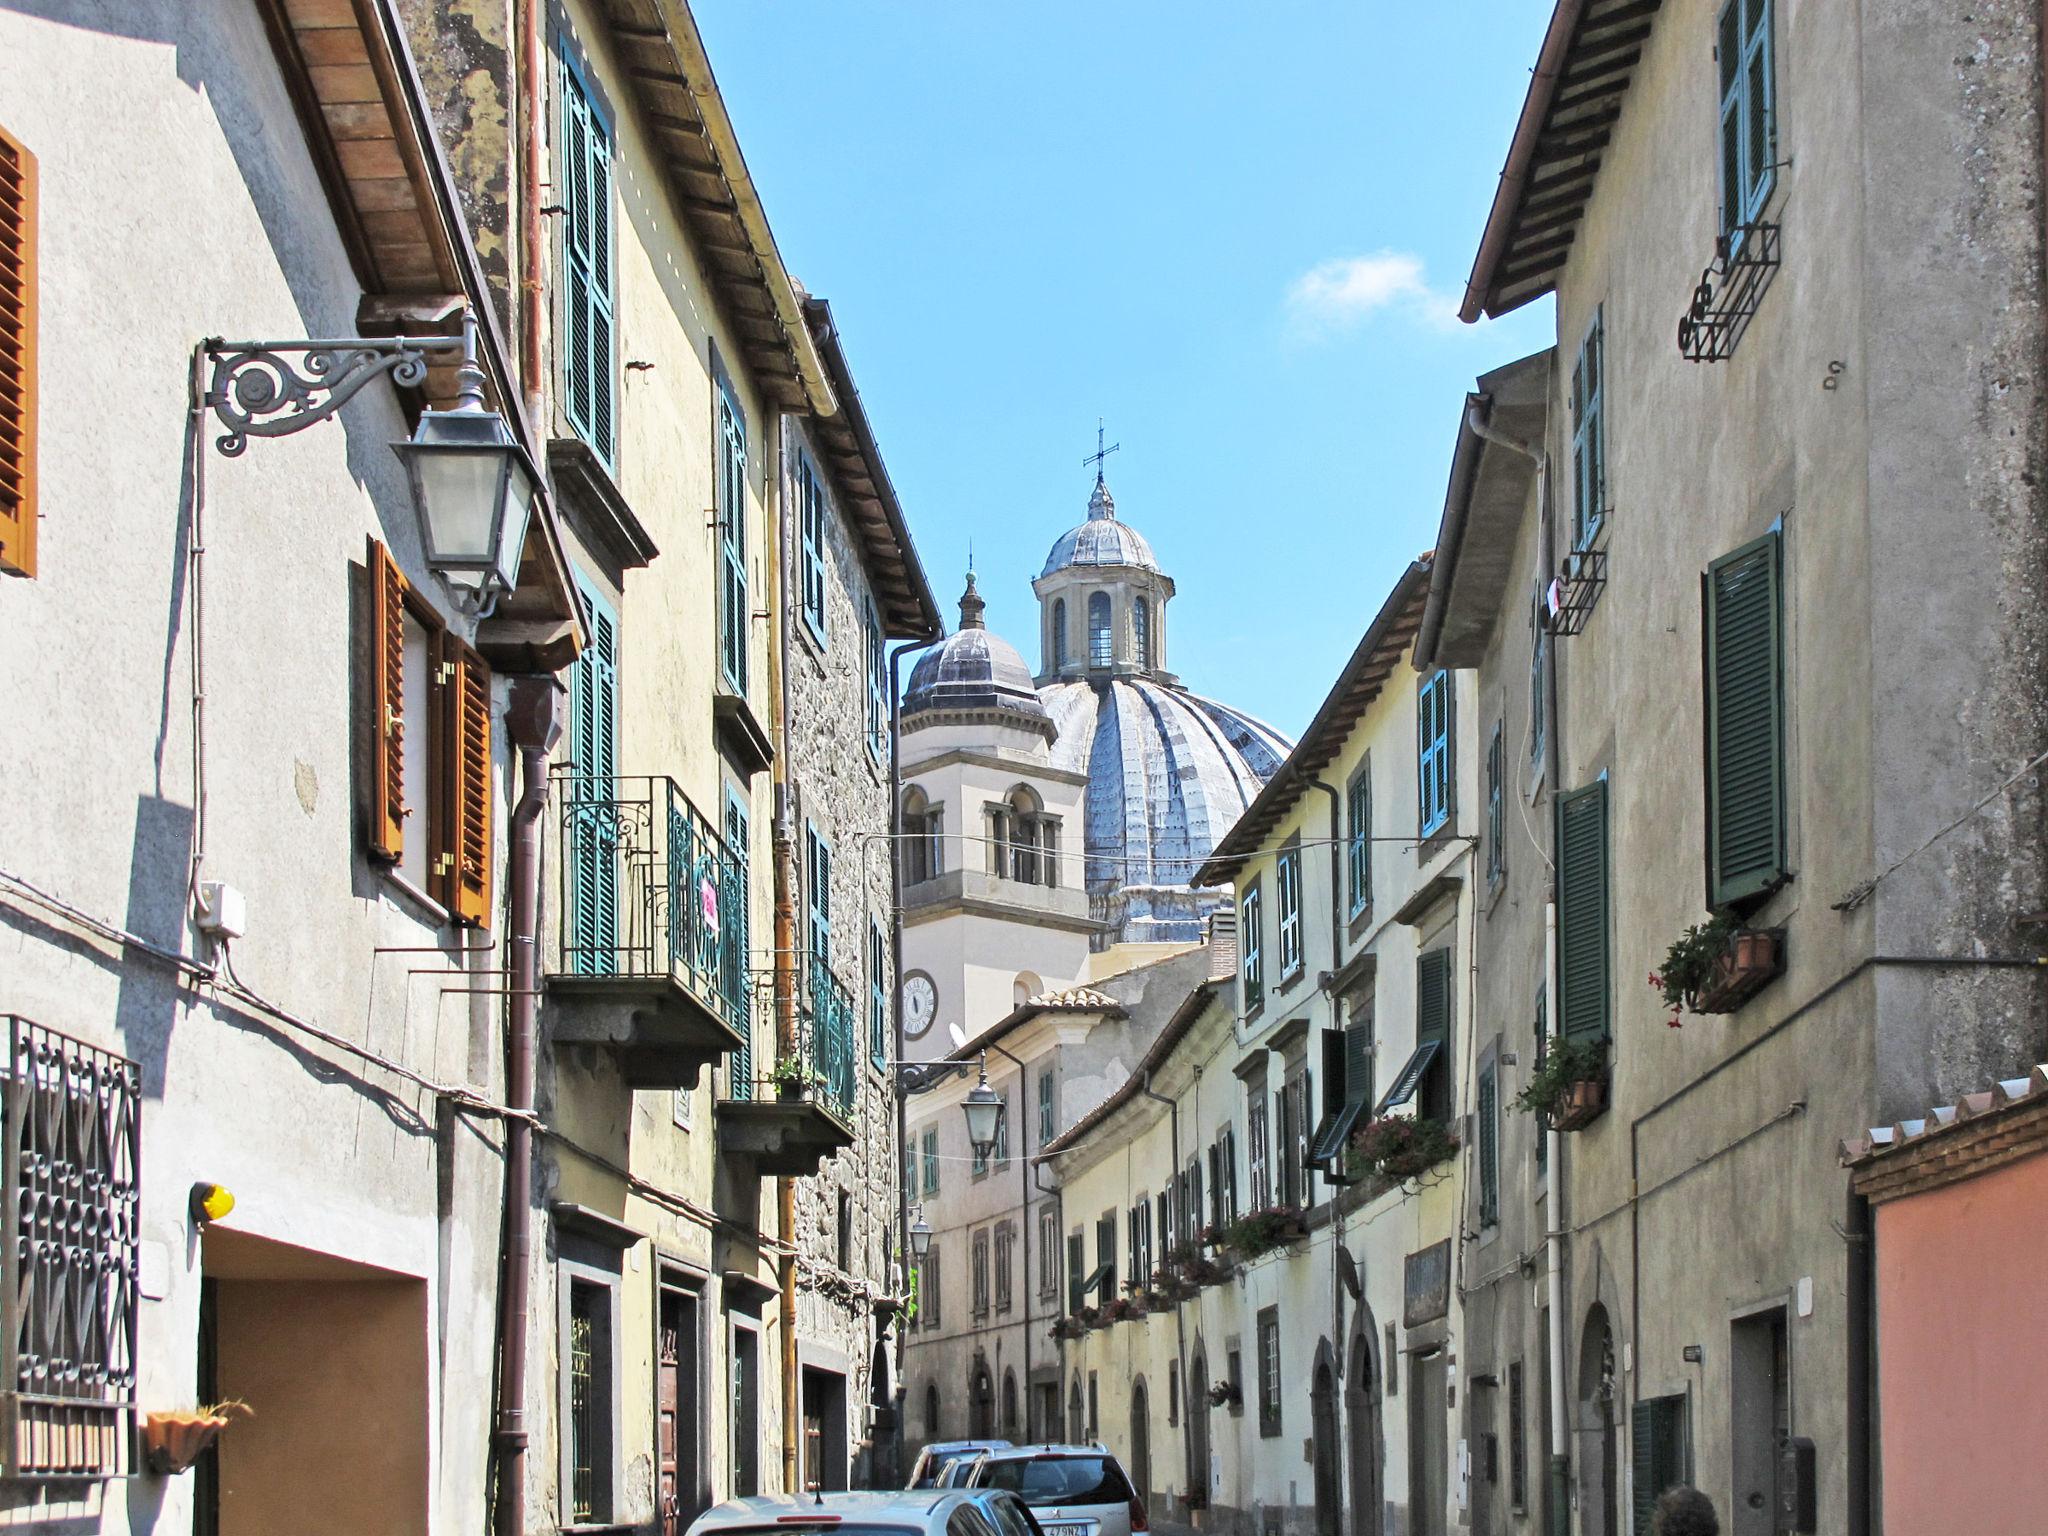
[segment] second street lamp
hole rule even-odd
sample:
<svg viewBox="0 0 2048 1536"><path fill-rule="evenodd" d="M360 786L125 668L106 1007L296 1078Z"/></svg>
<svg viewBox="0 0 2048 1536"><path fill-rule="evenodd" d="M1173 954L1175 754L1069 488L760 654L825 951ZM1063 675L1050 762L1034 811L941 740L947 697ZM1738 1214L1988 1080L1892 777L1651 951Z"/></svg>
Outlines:
<svg viewBox="0 0 2048 1536"><path fill-rule="evenodd" d="M969 1141L977 1158L987 1159L993 1151L1001 1132L1001 1125L1006 1105L1004 1098L990 1087L987 1077L985 1052L981 1058L979 1082L963 1099L962 1108L966 1118Z"/></svg>
<svg viewBox="0 0 2048 1536"><path fill-rule="evenodd" d="M933 1237L933 1230L925 1219L921 1204L908 1228L910 1249L914 1258L921 1263L929 1254Z"/></svg>

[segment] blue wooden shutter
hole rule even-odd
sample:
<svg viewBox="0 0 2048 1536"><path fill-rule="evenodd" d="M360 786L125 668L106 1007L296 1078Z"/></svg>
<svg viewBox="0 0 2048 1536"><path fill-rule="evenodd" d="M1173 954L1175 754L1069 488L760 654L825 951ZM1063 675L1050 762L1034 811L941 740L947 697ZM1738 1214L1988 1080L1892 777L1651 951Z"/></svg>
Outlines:
<svg viewBox="0 0 2048 1536"><path fill-rule="evenodd" d="M719 617L719 650L721 675L729 690L744 697L747 692L750 625L747 561L747 454L745 417L728 387L721 383L716 392L716 452L719 466L715 487L720 538Z"/></svg>
<svg viewBox="0 0 2048 1536"><path fill-rule="evenodd" d="M1780 539L1774 531L1713 563L1703 577L1706 720L1708 903L1713 908L1765 894L1783 881L1786 871Z"/></svg>
<svg viewBox="0 0 2048 1536"><path fill-rule="evenodd" d="M559 151L565 210L563 234L568 342L564 363L564 408L574 428L607 465L614 459L613 349L615 337L611 209L612 183L610 129L573 63L564 55L561 75L562 129Z"/></svg>
<svg viewBox="0 0 2048 1536"><path fill-rule="evenodd" d="M1760 219L1774 183L1776 152L1774 73L1771 47L1772 11L1770 0L1728 0L1719 17L1717 32L1720 114L1719 149L1722 196L1721 219L1723 234Z"/></svg>
<svg viewBox="0 0 2048 1536"><path fill-rule="evenodd" d="M1598 532L1606 511L1604 400L1604 310L1597 308L1575 360L1572 379L1574 502L1574 549L1589 547Z"/></svg>
<svg viewBox="0 0 2048 1536"><path fill-rule="evenodd" d="M616 614L590 587L578 582L590 623L590 642L579 655L571 679L571 746L573 770L564 857L567 877L568 969L577 974L609 974L618 962L618 842L614 809L619 793L616 766L618 632Z"/></svg>
<svg viewBox="0 0 2048 1536"><path fill-rule="evenodd" d="M1604 1040L1610 1033L1609 873L1607 784L1602 780L1557 798L1559 984L1563 1033L1570 1039Z"/></svg>

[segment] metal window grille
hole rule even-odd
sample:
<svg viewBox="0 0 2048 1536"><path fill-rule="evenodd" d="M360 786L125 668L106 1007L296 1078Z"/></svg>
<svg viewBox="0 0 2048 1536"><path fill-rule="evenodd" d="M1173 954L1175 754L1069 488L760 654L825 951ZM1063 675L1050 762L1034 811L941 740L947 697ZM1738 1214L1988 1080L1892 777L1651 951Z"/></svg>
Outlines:
<svg viewBox="0 0 2048 1536"><path fill-rule="evenodd" d="M135 1062L10 1015L6 1059L0 1066L0 1104L4 1104L4 1211L0 1211L0 1247L8 1266L8 1325L1 1331L5 1434L0 1470L9 1479L78 1482L129 1475L135 1416L138 1249L140 1068Z"/></svg>

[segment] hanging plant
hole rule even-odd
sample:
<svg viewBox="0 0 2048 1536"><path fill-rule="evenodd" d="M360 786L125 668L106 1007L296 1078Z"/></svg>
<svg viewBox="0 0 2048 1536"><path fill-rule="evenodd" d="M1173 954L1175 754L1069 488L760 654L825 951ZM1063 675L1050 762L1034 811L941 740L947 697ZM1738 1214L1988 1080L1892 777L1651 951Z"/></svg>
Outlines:
<svg viewBox="0 0 2048 1536"><path fill-rule="evenodd" d="M1444 1123L1430 1118L1385 1116L1370 1121L1353 1135L1346 1166L1370 1176L1396 1183L1419 1176L1455 1154L1460 1142Z"/></svg>
<svg viewBox="0 0 2048 1536"><path fill-rule="evenodd" d="M1712 980L1717 964L1726 953L1737 926L1733 917L1724 912L1714 914L1705 923L1689 926L1669 946L1660 970L1649 975L1649 984L1658 990L1670 1012L1669 1027L1681 1027L1683 1011L1692 1006L1700 991Z"/></svg>
<svg viewBox="0 0 2048 1536"><path fill-rule="evenodd" d="M786 1098L800 1097L813 1083L815 1075L801 1057L785 1057L776 1061L769 1073L769 1079L775 1086L779 1096Z"/></svg>
<svg viewBox="0 0 2048 1536"><path fill-rule="evenodd" d="M242 1400L231 1400L184 1410L149 1412L144 1417L141 1436L145 1462L154 1471L169 1476L189 1470L238 1414L253 1417L254 1410Z"/></svg>
<svg viewBox="0 0 2048 1536"><path fill-rule="evenodd" d="M1213 1408L1235 1407L1241 1403L1241 1390L1236 1382L1226 1378L1212 1383L1206 1394L1209 1405Z"/></svg>
<svg viewBox="0 0 2048 1536"><path fill-rule="evenodd" d="M1305 1214L1299 1206L1284 1203L1252 1211L1225 1226L1216 1237L1218 1245L1245 1261L1250 1261L1298 1240L1306 1235Z"/></svg>
<svg viewBox="0 0 2048 1536"><path fill-rule="evenodd" d="M1603 1083L1606 1061L1604 1044L1593 1040L1552 1037L1548 1042L1543 1061L1520 1092L1511 1101L1511 1107L1554 1120L1580 1085Z"/></svg>

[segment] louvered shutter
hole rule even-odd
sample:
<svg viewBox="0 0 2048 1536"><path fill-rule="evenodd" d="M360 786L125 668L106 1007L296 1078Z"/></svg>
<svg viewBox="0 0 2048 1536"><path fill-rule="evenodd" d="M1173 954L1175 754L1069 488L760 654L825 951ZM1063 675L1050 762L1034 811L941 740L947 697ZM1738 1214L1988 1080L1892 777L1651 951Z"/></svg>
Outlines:
<svg viewBox="0 0 2048 1536"><path fill-rule="evenodd" d="M0 129L0 570L26 576L35 575L37 530L36 461L37 433L37 167L34 155Z"/></svg>
<svg viewBox="0 0 2048 1536"><path fill-rule="evenodd" d="M1635 1536L1650 1536L1656 1501L1667 1489L1684 1484L1690 1475L1686 1464L1686 1398L1673 1395L1638 1401L1631 1411L1632 1527Z"/></svg>
<svg viewBox="0 0 2048 1536"><path fill-rule="evenodd" d="M752 1085L752 1015L747 1005L750 901L749 878L749 819L747 810L737 796L727 793L724 822L729 874L728 897L722 901L725 993L736 1009L740 1042L729 1059L729 1080L734 1086L732 1097L744 1097L746 1090L737 1085Z"/></svg>
<svg viewBox="0 0 2048 1536"><path fill-rule="evenodd" d="M613 309L611 239L611 150L608 129L594 107L580 78L565 58L562 70L560 167L564 196L565 319L569 336L564 363L564 406L573 427L607 464L613 459Z"/></svg>
<svg viewBox="0 0 2048 1536"><path fill-rule="evenodd" d="M1609 882L1607 785L1603 780L1557 798L1559 989L1562 1033L1570 1039L1602 1040L1610 1034Z"/></svg>
<svg viewBox="0 0 2048 1536"><path fill-rule="evenodd" d="M409 586L384 546L373 539L368 544L369 616L367 643L369 674L366 694L371 714L366 829L372 853L395 862L401 858L407 809L403 795L405 738L404 689L405 599Z"/></svg>
<svg viewBox="0 0 2048 1536"><path fill-rule="evenodd" d="M607 974L617 960L618 847L614 811L616 799L617 619L588 586L581 589L590 623L590 642L579 655L571 678L571 749L574 759L567 830L569 969L578 974Z"/></svg>
<svg viewBox="0 0 2048 1536"><path fill-rule="evenodd" d="M745 418L727 386L721 383L716 393L718 475L715 482L716 512L720 535L719 637L721 674L730 691L743 696L747 693L750 625L747 567L746 512L747 456Z"/></svg>
<svg viewBox="0 0 2048 1536"><path fill-rule="evenodd" d="M1354 1023L1343 1032L1343 1086L1344 1102L1347 1107L1369 1104L1372 1092L1372 1038L1369 1026L1359 1023Z"/></svg>
<svg viewBox="0 0 2048 1536"><path fill-rule="evenodd" d="M441 898L459 924L490 926L493 870L491 676L488 666L474 650L451 635L443 639L446 739L441 758L448 774L443 798L448 813L444 819L447 864Z"/></svg>
<svg viewBox="0 0 2048 1536"><path fill-rule="evenodd" d="M1784 881L1786 870L1782 701L1781 552L1779 535L1772 532L1713 563L1703 577L1707 736L1707 897L1712 908L1764 894Z"/></svg>
<svg viewBox="0 0 2048 1536"><path fill-rule="evenodd" d="M1447 1122L1452 1112L1452 1072L1450 1031L1451 997L1451 951L1445 947L1421 954L1417 960L1416 1042L1418 1049L1434 1041L1438 1047L1434 1060L1428 1065L1417 1093L1417 1111L1422 1117Z"/></svg>
<svg viewBox="0 0 2048 1536"><path fill-rule="evenodd" d="M1479 1174L1479 1216L1482 1226L1497 1223L1499 1206L1498 1117L1496 1068L1490 1065L1481 1072L1478 1083L1476 1108Z"/></svg>

